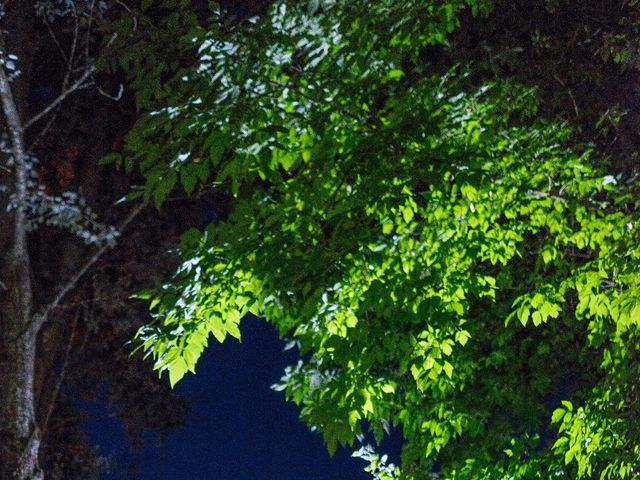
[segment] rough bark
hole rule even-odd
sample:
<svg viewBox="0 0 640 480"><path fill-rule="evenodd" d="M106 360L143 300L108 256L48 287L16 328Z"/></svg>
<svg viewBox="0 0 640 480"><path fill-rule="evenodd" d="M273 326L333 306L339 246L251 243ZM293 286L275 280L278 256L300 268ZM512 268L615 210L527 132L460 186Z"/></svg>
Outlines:
<svg viewBox="0 0 640 480"><path fill-rule="evenodd" d="M0 478L39 479L42 475L38 460L40 437L35 417L33 391L35 367L35 349L37 332L31 323L32 295L30 260L28 250L25 212L24 207L28 195L27 186L29 168L25 152L23 126L7 74L2 66L0 70L0 99L11 146L11 160L14 177L13 189L16 207L12 214L13 244L4 269L9 298L1 303L0 312L2 316L3 350L0 359L0 369L3 373L3 380L0 384L0 434L2 438L2 447L0 457Z"/></svg>
<svg viewBox="0 0 640 480"><path fill-rule="evenodd" d="M24 334L15 339L16 329L3 328L3 350L0 364L3 374L0 390L2 401L0 408L0 437L2 441L0 445L0 479L39 479L43 478L38 459L40 444L40 433L35 420L33 387L35 359L35 339L32 333ZM7 315L13 313L7 309L3 309L3 326L15 324Z"/></svg>

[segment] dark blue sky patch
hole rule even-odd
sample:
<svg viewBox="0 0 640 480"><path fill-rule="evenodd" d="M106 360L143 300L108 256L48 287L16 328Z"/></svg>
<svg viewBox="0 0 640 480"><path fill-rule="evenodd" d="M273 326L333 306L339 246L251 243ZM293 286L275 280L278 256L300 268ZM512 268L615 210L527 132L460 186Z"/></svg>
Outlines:
<svg viewBox="0 0 640 480"><path fill-rule="evenodd" d="M109 417L105 405L93 405L89 411L88 432L91 443L98 446L101 454L111 458L112 470L104 479L109 480L320 480L370 480L371 476L363 472L364 462L351 457L351 450L339 450L333 458L329 457L319 434L311 432L298 419L298 407L285 401L282 393L269 389L282 375L285 366L298 360L294 351L282 352L283 344L270 324L248 317L242 324L242 343L230 339L220 346L213 338L199 363L196 376L188 374L177 387L178 391L188 397L191 406L184 428L171 434L163 445L159 447L149 440L142 449L131 449L116 418Z"/></svg>

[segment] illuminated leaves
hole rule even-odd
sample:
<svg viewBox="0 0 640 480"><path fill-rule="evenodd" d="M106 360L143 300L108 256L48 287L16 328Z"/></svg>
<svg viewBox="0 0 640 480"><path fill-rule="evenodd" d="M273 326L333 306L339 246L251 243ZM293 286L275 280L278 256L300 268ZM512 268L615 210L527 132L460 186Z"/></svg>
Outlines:
<svg viewBox="0 0 640 480"><path fill-rule="evenodd" d="M247 312L262 316L298 347L304 359L287 370L277 388L300 407L302 419L322 433L330 453L368 430L380 441L394 426L402 429L405 440L402 469L381 469L380 458L368 453L370 471L405 480L426 480L437 464L442 478L461 480L525 478L615 478L613 471L631 472L633 448L623 441L627 427L638 437L640 428L620 421L633 413L640 306L637 214L630 208L631 193L593 167L589 151L578 155L565 148L568 129L543 121L525 124L518 120L537 109L533 92L506 80L473 86L462 67L440 75L412 72L404 66L427 45L443 41L454 26L465 2L353 2L324 2L309 9L280 1L265 16L229 33L217 19L208 31L197 30L183 39L199 61L184 79L174 78L170 106L161 106L138 124L129 143L147 180L146 197L160 205L179 182L188 193L206 185L226 190L234 199L228 220L185 235L182 248L183 263L175 278L161 288L152 301L156 323L142 329L138 337L160 371L168 370L171 384L192 370L211 335L219 341L240 336L239 323ZM485 3L466 2L479 12Z"/></svg>

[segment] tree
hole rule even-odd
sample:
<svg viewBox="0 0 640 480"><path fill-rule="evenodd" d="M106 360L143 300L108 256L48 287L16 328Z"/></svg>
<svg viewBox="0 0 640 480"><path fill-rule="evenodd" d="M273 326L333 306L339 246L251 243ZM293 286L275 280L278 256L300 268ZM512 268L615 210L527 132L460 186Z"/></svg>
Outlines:
<svg viewBox="0 0 640 480"><path fill-rule="evenodd" d="M164 266L172 263L169 255L152 267L141 263L168 249L173 236L166 222L155 222L162 236L151 228L123 235L126 226L135 219L139 227L150 222L140 212L143 207L113 206L113 202L127 192L129 179L123 174L99 168L98 161L107 151L115 149L131 120L114 102L124 93L116 78L96 74L95 66L100 40L99 27L106 17L120 17L124 3L82 2L11 2L4 5L1 18L0 95L2 118L2 161L0 169L0 244L4 253L0 273L0 368L3 373L0 390L0 479L66 478L97 478L105 463L85 441L79 409L69 398L71 390L95 395L96 385L107 385L106 397L130 408L118 413L130 435L148 427L162 432L179 424L184 408L181 400L160 386L139 362L128 362L129 351L121 347L144 319L138 305L122 305L127 296L162 274ZM193 212L181 205L185 222L179 229L192 225ZM164 410L160 421L147 414ZM120 242L119 252L109 251L116 241Z"/></svg>
<svg viewBox="0 0 640 480"><path fill-rule="evenodd" d="M230 216L202 230L188 230L182 237L183 263L173 280L146 294L157 321L139 331L140 343L173 384L194 367L211 334L218 340L240 336L239 322L248 311L262 316L299 347L303 360L287 370L278 388L301 407L302 418L323 434L330 452L359 438L365 444L357 453L369 461L368 470L379 479L630 478L638 471L640 426L637 422L638 327L638 182L627 170L613 175L587 145L569 145L571 129L539 116L536 91L477 67L478 63L454 66L449 42L464 15L488 15L490 2L473 1L363 2L276 2L265 15L247 20L242 29L231 29L219 10L205 29L195 18L184 17L180 48L183 56L195 55L197 62L155 65L144 61L147 43L126 41L122 64L133 68L140 96L150 110L132 129L122 160L129 169L137 162L146 179L143 198L160 205L179 182L188 193L212 184L232 196ZM367 443L367 431L379 441L392 426L403 429L402 467L391 465ZM140 35L167 35L162 24Z"/></svg>

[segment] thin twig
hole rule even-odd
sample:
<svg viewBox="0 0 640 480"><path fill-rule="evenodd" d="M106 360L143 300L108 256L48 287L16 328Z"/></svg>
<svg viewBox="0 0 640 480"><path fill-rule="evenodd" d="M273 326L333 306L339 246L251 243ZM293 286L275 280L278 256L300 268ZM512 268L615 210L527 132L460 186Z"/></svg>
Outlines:
<svg viewBox="0 0 640 480"><path fill-rule="evenodd" d="M99 86L96 82L95 84L95 78L94 80L94 85L100 94L114 101L119 101L122 97L124 91L124 87L122 83L121 85L120 83L118 92L116 95L112 95L108 93L101 88Z"/></svg>
<svg viewBox="0 0 640 480"><path fill-rule="evenodd" d="M95 70L95 66L90 66L72 86L65 90L54 100L46 107L24 124L24 128L25 130L31 126L40 119L47 114L63 101L72 93L77 90L85 87L84 82L92 75Z"/></svg>
<svg viewBox="0 0 640 480"><path fill-rule="evenodd" d="M55 121L58 113L60 109L60 105L58 105L52 115L50 116L45 125L32 142L27 151L28 154L33 154L36 147L50 129Z"/></svg>
<svg viewBox="0 0 640 480"><path fill-rule="evenodd" d="M570 88L568 88L558 75L554 73L553 76L560 84L563 88L566 88L569 96L572 101L575 113L578 118L580 117L580 114L576 100Z"/></svg>
<svg viewBox="0 0 640 480"><path fill-rule="evenodd" d="M47 26L51 35L59 49L67 65L67 69L62 83L61 94L62 98L58 97L57 104L53 113L42 130L38 134L29 147L28 153L33 153L33 150L46 134L53 124L59 111L61 100L77 89L82 88L81 84L67 89L73 70L76 51L78 47L78 39L80 38L79 27L79 21L77 11L75 5L73 5L74 28L72 44L68 58L57 40L53 31L46 20ZM85 73L93 68L89 62L89 51L88 47L90 39L91 29L91 22L95 0L93 0L91 4L89 23L87 29L87 33L85 55ZM50 112L52 105L46 109L31 120L26 124L25 128L27 128L36 121L43 115ZM86 80L89 76L84 76Z"/></svg>
<svg viewBox="0 0 640 480"><path fill-rule="evenodd" d="M550 194L546 192L539 191L533 190L529 190L528 189L527 194L538 198L550 198L556 200L562 201L563 202L567 202L567 199L562 197Z"/></svg>
<svg viewBox="0 0 640 480"><path fill-rule="evenodd" d="M73 5L74 28L73 38L70 50L69 57L68 66L62 86L63 93L66 89L73 69L74 59L75 61L75 55L79 33L79 24L78 17L76 9L75 4L71 4Z"/></svg>
<svg viewBox="0 0 640 480"><path fill-rule="evenodd" d="M113 295L109 296L92 297L91 299L87 299L73 302L69 302L61 303L57 306L57 310L68 310L89 305L98 302L109 301L122 300L122 297L118 295Z"/></svg>
<svg viewBox="0 0 640 480"><path fill-rule="evenodd" d="M116 3L124 8L128 13L132 14L133 25L133 29L131 30L135 31L137 30L138 22L136 17L134 14L133 10L129 7L123 2L119 0L116 0Z"/></svg>
<svg viewBox="0 0 640 480"><path fill-rule="evenodd" d="M91 33L92 24L93 18L93 13L95 4L95 0L92 0L90 7L86 38L85 41L85 56L86 68L89 68L90 49Z"/></svg>
<svg viewBox="0 0 640 480"><path fill-rule="evenodd" d="M82 277L103 255L111 246L105 242L91 257L89 257L82 267L77 270L63 285L48 305L45 306L39 313L35 315L32 322L33 324L32 328L37 332L47 320L51 311L57 308L66 295L71 291ZM118 230L121 234L126 227L144 208L144 203L134 208L118 226Z"/></svg>
<svg viewBox="0 0 640 480"><path fill-rule="evenodd" d="M78 320L80 314L79 310L74 317L73 324L70 337L66 345L64 357L60 373L57 379L48 402L46 412L40 426L41 438L44 438L49 424L50 419L54 409L56 401L66 373L66 369L75 338L77 328Z"/></svg>
<svg viewBox="0 0 640 480"><path fill-rule="evenodd" d="M69 60L65 53L48 21L46 18L46 15L44 15L44 22L53 40L65 62L68 66L70 64Z"/></svg>

